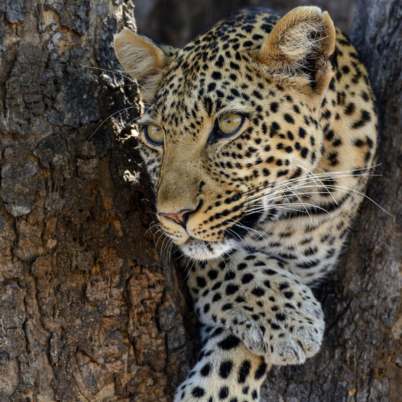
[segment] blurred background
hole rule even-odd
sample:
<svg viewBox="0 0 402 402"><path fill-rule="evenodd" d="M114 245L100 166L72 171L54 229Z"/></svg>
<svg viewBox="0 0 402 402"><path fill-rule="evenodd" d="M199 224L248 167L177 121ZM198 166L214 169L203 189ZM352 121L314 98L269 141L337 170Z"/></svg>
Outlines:
<svg viewBox="0 0 402 402"><path fill-rule="evenodd" d="M150 37L156 41L175 46L182 46L197 35L206 31L217 21L228 16L237 10L246 7L266 7L281 15L285 13L292 8L302 5L316 5L325 10L329 11L337 26L348 32L352 19L352 12L356 0L231 0L135 0L135 14L139 32Z"/></svg>

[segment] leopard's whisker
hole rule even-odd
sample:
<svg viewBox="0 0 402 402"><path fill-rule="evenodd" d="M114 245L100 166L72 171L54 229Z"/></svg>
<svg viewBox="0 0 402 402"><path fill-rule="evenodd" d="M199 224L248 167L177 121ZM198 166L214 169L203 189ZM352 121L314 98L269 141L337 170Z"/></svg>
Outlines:
<svg viewBox="0 0 402 402"><path fill-rule="evenodd" d="M115 74L118 74L122 76L132 83L136 84L136 81L128 74L123 70L115 69L107 69L99 67L83 65L80 66L87 69L97 70Z"/></svg>
<svg viewBox="0 0 402 402"><path fill-rule="evenodd" d="M377 166L381 166L378 164L371 168L372 167L350 170L338 171L330 172L314 173L315 179L325 179L332 178L331 175L337 178L358 177L365 177L380 176L374 174L364 173L365 171L369 172ZM304 176L288 180L274 187L275 190L279 189L283 184L296 183L296 184L306 182L312 181L312 178ZM250 189L242 193L239 193L239 196L246 195L251 192L255 192L260 189L264 189L267 187L262 185L256 188ZM267 188L270 188L274 184L270 184L272 185ZM364 172L362 173L356 173L358 172Z"/></svg>
<svg viewBox="0 0 402 402"><path fill-rule="evenodd" d="M105 119L101 121L95 129L87 138L87 140L88 140L92 139L105 123L110 119L117 115L132 109L135 109L135 106L129 106L112 113L105 118Z"/></svg>
<svg viewBox="0 0 402 402"><path fill-rule="evenodd" d="M259 231L255 230L255 229L248 226L235 221L228 221L234 225L232 226L239 226L239 227L244 229L248 231L248 230L253 232L257 234L257 235L262 238L267 236L265 235L267 234L263 234ZM240 236L238 236L240 241L241 240L242 240ZM226 230L232 230L230 229L232 228L228 229Z"/></svg>

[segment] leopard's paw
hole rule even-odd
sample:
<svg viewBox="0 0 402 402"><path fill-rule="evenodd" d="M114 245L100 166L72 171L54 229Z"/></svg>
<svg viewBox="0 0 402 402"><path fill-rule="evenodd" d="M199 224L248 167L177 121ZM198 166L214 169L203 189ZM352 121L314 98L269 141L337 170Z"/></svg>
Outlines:
<svg viewBox="0 0 402 402"><path fill-rule="evenodd" d="M275 304L265 302L261 308L257 305L249 306L238 306L227 313L226 325L231 331L242 340L248 349L257 354L265 357L269 363L276 365L286 365L301 364L314 355L319 351L322 341L325 328L324 316L320 305L311 294L302 299Z"/></svg>

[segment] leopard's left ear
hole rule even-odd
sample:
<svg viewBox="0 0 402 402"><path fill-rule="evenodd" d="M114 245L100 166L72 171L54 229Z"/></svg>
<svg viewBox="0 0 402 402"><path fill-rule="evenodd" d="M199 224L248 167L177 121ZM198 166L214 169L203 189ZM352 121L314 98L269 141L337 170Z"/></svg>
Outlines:
<svg viewBox="0 0 402 402"><path fill-rule="evenodd" d="M145 102L150 102L154 97L164 69L168 64L173 52L171 47L164 49L159 47L147 37L139 35L128 29L124 28L123 30L114 36L114 48L116 56L120 63L128 74L139 82L141 90L142 97Z"/></svg>
<svg viewBox="0 0 402 402"><path fill-rule="evenodd" d="M329 60L335 49L336 31L332 20L327 12L322 12L320 8L312 6L294 8L278 21L265 39L256 57L266 70L275 77L285 80L307 93L322 94L327 87L332 76L331 66Z"/></svg>

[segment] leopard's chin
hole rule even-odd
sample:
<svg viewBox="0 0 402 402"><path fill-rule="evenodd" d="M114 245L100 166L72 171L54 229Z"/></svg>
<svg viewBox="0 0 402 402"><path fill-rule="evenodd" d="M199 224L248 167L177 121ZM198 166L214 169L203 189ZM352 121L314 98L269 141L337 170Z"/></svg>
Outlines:
<svg viewBox="0 0 402 402"><path fill-rule="evenodd" d="M192 259L200 261L210 260L218 258L225 254L229 253L233 250L236 245L236 241L230 239L219 242L206 242L201 240L195 239L189 239L183 244L179 246L184 255Z"/></svg>

